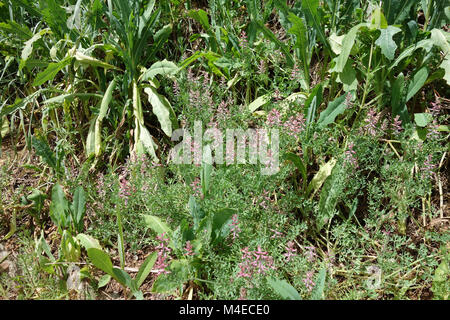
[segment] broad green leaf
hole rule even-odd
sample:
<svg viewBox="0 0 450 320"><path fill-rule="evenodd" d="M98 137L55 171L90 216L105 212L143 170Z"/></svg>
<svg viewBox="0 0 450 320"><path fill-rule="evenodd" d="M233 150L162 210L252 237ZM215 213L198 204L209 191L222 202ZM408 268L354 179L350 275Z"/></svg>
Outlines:
<svg viewBox="0 0 450 320"><path fill-rule="evenodd" d="M99 156L101 152L101 130L103 118L105 117L110 103L112 99L112 95L115 88L116 83L116 79L114 78L108 86L107 90L106 90L102 100L98 116L97 117L95 124L94 139L94 151L96 156Z"/></svg>
<svg viewBox="0 0 450 320"><path fill-rule="evenodd" d="M317 84L309 95L305 103L304 112L304 113L306 117L306 123L307 127L315 121L316 111L318 109L322 102L323 98L323 88L322 84Z"/></svg>
<svg viewBox="0 0 450 320"><path fill-rule="evenodd" d="M356 90L358 85L358 81L356 76L356 72L352 65L352 61L351 60L347 60L347 62L342 73L339 73L337 78L336 81L342 83L345 92L354 91Z"/></svg>
<svg viewBox="0 0 450 320"><path fill-rule="evenodd" d="M44 28L46 29L41 30L34 35L29 40L25 42L25 45L23 49L22 48L21 57L22 61L20 63L19 70L21 70L25 64L28 58L32 52L34 42L35 42L42 38L42 36L46 34L51 32L49 28Z"/></svg>
<svg viewBox="0 0 450 320"><path fill-rule="evenodd" d="M203 195L207 197L210 187L211 176L213 168L212 153L210 145L207 145L203 147L202 167L201 172L201 182Z"/></svg>
<svg viewBox="0 0 450 320"><path fill-rule="evenodd" d="M149 86L144 89L145 93L147 93L149 102L152 106L152 112L156 115L161 126L161 128L168 137L171 137L172 133L172 119L174 113L170 104L168 100L163 96L158 94L156 90L153 86Z"/></svg>
<svg viewBox="0 0 450 320"><path fill-rule="evenodd" d="M390 60L394 59L395 52L397 48L397 45L393 39L393 36L398 33L401 32L401 29L393 26L388 26L388 27L384 29L380 29L381 34L380 35L378 39L376 40L375 44L380 47L383 54L385 56Z"/></svg>
<svg viewBox="0 0 450 320"><path fill-rule="evenodd" d="M105 286L109 283L111 279L111 275L107 274L104 275L99 279L97 287L100 289L101 288Z"/></svg>
<svg viewBox="0 0 450 320"><path fill-rule="evenodd" d="M336 163L336 159L332 158L326 163L321 166L318 171L313 178L310 183L307 190L307 194L308 194L312 191L313 191L311 195L311 196L314 195L331 173Z"/></svg>
<svg viewBox="0 0 450 320"><path fill-rule="evenodd" d="M164 233L168 236L172 235L172 231L169 226L158 217L150 215L144 215L144 220L147 226L157 233L159 235L163 233Z"/></svg>
<svg viewBox="0 0 450 320"><path fill-rule="evenodd" d="M51 91L47 89L40 89L26 97L22 99L16 99L16 101L11 105L5 106L1 106L0 109L0 118L2 118L6 115L12 114L13 113L19 109L23 109L30 103L34 101L37 96L44 92Z"/></svg>
<svg viewBox="0 0 450 320"><path fill-rule="evenodd" d="M381 9L380 8L376 8L373 12L371 22L370 29L386 29L388 26L388 24L385 17L381 11Z"/></svg>
<svg viewBox="0 0 450 320"><path fill-rule="evenodd" d="M249 111L252 112L256 111L259 108L267 103L271 100L271 94L269 93L259 97L249 104L248 107Z"/></svg>
<svg viewBox="0 0 450 320"><path fill-rule="evenodd" d="M60 104L64 102L67 99L71 100L75 98L87 99L92 97L93 98L102 98L102 96L98 94L90 93L73 93L71 94L64 94L48 99L47 99L42 102L44 105L51 104Z"/></svg>
<svg viewBox="0 0 450 320"><path fill-rule="evenodd" d="M117 281L124 286L128 288L131 288L132 284L132 280L129 274L123 270L116 267L113 267L111 276Z"/></svg>
<svg viewBox="0 0 450 320"><path fill-rule="evenodd" d="M75 53L72 52L73 55L78 62L96 67L100 67L106 69L112 69L119 70L121 69L102 61L87 55L86 55L78 50L75 50Z"/></svg>
<svg viewBox="0 0 450 320"><path fill-rule="evenodd" d="M210 23L209 25L208 15L205 11L201 9L196 9L198 10L191 10L188 12L188 16L192 18L201 24L203 28L207 31L210 29Z"/></svg>
<svg viewBox="0 0 450 320"><path fill-rule="evenodd" d="M410 11L411 5L417 4L418 0L382 0L382 8L386 18L388 24L391 25L398 24L402 24L403 20L408 17Z"/></svg>
<svg viewBox="0 0 450 320"><path fill-rule="evenodd" d="M319 272L319 273L315 280L316 285L315 286L311 295L311 300L322 300L325 298L324 295L325 284L326 276L326 268L322 268Z"/></svg>
<svg viewBox="0 0 450 320"><path fill-rule="evenodd" d="M75 191L73 199L73 206L74 214L73 219L75 223L78 228L78 231L81 231L82 224L85 211L85 207L86 203L84 191L82 187L80 186L79 185Z"/></svg>
<svg viewBox="0 0 450 320"><path fill-rule="evenodd" d="M336 211L335 210L339 196L342 194L345 184L343 184L341 179L342 175L342 166L334 166L330 176L325 180L323 187L320 193L319 206L319 212L316 218L316 222L317 230L320 231L326 223L330 221L333 217Z"/></svg>
<svg viewBox="0 0 450 320"><path fill-rule="evenodd" d="M92 248L96 248L97 249L102 250L102 248L98 240L88 235L81 233L77 235L76 238L80 243L86 250L86 251Z"/></svg>
<svg viewBox="0 0 450 320"><path fill-rule="evenodd" d="M51 196L52 201L50 205L50 216L53 222L60 228L64 228L68 227L70 221L69 208L68 202L66 198L63 190L59 184L55 184L52 189L52 198Z"/></svg>
<svg viewBox="0 0 450 320"><path fill-rule="evenodd" d="M289 15L289 19L292 24L292 28L288 32L293 34L296 36L296 40L295 47L299 49L300 54L300 58L302 62L303 66L303 71L304 75L307 79L306 88L309 92L309 65L310 61L308 51L308 31L302 19L298 17L290 11Z"/></svg>
<svg viewBox="0 0 450 320"><path fill-rule="evenodd" d="M331 54L333 53L327 39L323 28L323 24L319 15L317 11L319 6L319 0L303 0L301 4L302 6L302 10L306 17L308 22L310 23L317 33L321 42L329 52Z"/></svg>
<svg viewBox="0 0 450 320"><path fill-rule="evenodd" d="M341 73L344 69L348 59L351 51L355 42L356 37L359 30L363 27L367 27L367 23L362 23L357 25L350 29L350 30L345 36L342 42L342 50L339 56L337 57L335 69L334 67L333 71L336 72Z"/></svg>
<svg viewBox="0 0 450 320"><path fill-rule="evenodd" d="M151 80L157 75L173 75L178 72L179 68L176 64L170 61L168 61L164 59L163 61L159 61L155 63L147 70L141 75L140 80L141 81L146 81L150 79Z"/></svg>
<svg viewBox="0 0 450 320"><path fill-rule="evenodd" d="M228 224L234 214L236 214L236 210L228 208L224 208L214 213L212 221L212 239L211 239L213 244L221 241L226 238L230 230Z"/></svg>
<svg viewBox="0 0 450 320"><path fill-rule="evenodd" d="M153 160L153 161L158 162L159 160L157 156L155 151L158 147L155 142L154 142L152 137L148 130L143 126L138 123L137 124L138 128L139 126L139 138L135 147L137 152L138 156L141 155L146 152L149 153Z"/></svg>
<svg viewBox="0 0 450 320"><path fill-rule="evenodd" d="M415 113L414 116L415 123L420 127L425 127L431 122L433 117L432 116L430 113Z"/></svg>
<svg viewBox="0 0 450 320"><path fill-rule="evenodd" d="M32 145L35 150L36 154L41 157L44 162L50 167L55 170L57 169L57 161L55 156L53 152L50 148L47 142L43 137L39 137L33 136L32 139Z"/></svg>
<svg viewBox="0 0 450 320"><path fill-rule="evenodd" d="M87 249L88 256L91 261L94 265L94 266L115 278L115 275L113 271L113 266L110 258L108 254L102 250L92 247L94 248L91 248Z"/></svg>
<svg viewBox="0 0 450 320"><path fill-rule="evenodd" d="M64 59L57 63L50 63L46 69L38 74L35 79L33 83L33 86L39 86L48 81L53 79L59 71L71 63L72 59L72 57L68 57Z"/></svg>
<svg viewBox="0 0 450 320"><path fill-rule="evenodd" d="M444 80L446 80L447 84L450 85L450 42L449 44L450 33L444 31L439 29L435 29L431 30L431 39L436 46L440 47L440 48L443 52L445 57L444 57L443 61L440 66L440 68L444 69L445 73L444 74Z"/></svg>
<svg viewBox="0 0 450 320"><path fill-rule="evenodd" d="M93 154L95 153L95 129L96 117L90 121L90 125L88 133L86 140L86 154L88 157Z"/></svg>
<svg viewBox="0 0 450 320"><path fill-rule="evenodd" d="M404 86L404 77L403 73L400 73L397 78L394 82L392 86L391 104L393 116L399 115L401 120L403 124L406 123L410 123L410 117L405 103Z"/></svg>
<svg viewBox="0 0 450 320"><path fill-rule="evenodd" d="M205 217L205 213L195 200L195 197L191 195L189 199L189 203L188 204L189 208L189 212L193 218L194 225L193 227L195 232L197 230L200 224L201 220Z"/></svg>
<svg viewBox="0 0 450 320"><path fill-rule="evenodd" d="M302 300L302 299L297 290L285 280L280 280L272 278L268 278L267 280L269 285L273 288L272 289L284 299L291 300Z"/></svg>
<svg viewBox="0 0 450 320"><path fill-rule="evenodd" d="M329 37L329 41L331 48L336 55L337 55L341 54L342 50L343 40L345 37L345 35L338 36L334 33Z"/></svg>
<svg viewBox="0 0 450 320"><path fill-rule="evenodd" d="M430 51L433 45L433 41L429 39L425 39L418 42L410 46L402 51L394 62L389 68L388 71L390 71L394 68L404 59L412 55L413 52L417 50L422 48L426 50L428 52Z"/></svg>
<svg viewBox="0 0 450 320"><path fill-rule="evenodd" d="M303 163L303 162L300 157L296 154L292 153L288 153L285 155L285 159L290 161L294 163L294 164L299 170L302 175L302 177L305 181L307 178L307 173L306 168Z"/></svg>
<svg viewBox="0 0 450 320"><path fill-rule="evenodd" d="M148 256L140 267L135 279L137 287L138 288L141 286L150 273L156 261L157 257L157 252L154 252Z"/></svg>
<svg viewBox="0 0 450 320"><path fill-rule="evenodd" d="M10 131L9 126L9 122L6 116L5 116L1 118L0 119L0 139L6 136L9 132ZM1 151L0 153L0 158L1 156ZM1 145L1 140L0 143Z"/></svg>
<svg viewBox="0 0 450 320"><path fill-rule="evenodd" d="M426 81L428 77L428 71L427 67L424 67L415 73L413 78L408 86L406 101L404 102L407 102L422 88Z"/></svg>
<svg viewBox="0 0 450 320"><path fill-rule="evenodd" d="M344 112L347 107L346 102L345 104L346 97L347 96L343 95L341 96L335 100L329 103L327 108L323 111L321 112L318 120L318 124L320 128L322 128L334 122L336 117Z"/></svg>
<svg viewBox="0 0 450 320"><path fill-rule="evenodd" d="M168 274L161 274L155 281L152 288L151 292L164 293L172 293L181 286L187 281L189 280L189 264L187 260L183 259L181 260L173 260L170 265L169 269L170 273Z"/></svg>

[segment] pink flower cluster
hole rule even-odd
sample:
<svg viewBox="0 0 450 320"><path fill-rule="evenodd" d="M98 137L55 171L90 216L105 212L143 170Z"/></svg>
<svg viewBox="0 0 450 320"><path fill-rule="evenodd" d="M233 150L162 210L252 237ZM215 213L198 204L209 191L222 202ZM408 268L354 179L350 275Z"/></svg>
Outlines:
<svg viewBox="0 0 450 320"><path fill-rule="evenodd" d="M126 178L127 177L122 177L119 182L119 197L124 200L125 204L126 205L127 205L129 196L131 196L131 191L132 189L129 182Z"/></svg>
<svg viewBox="0 0 450 320"><path fill-rule="evenodd" d="M353 148L354 148L354 144L352 141L350 144L349 142L348 148L345 152L345 156L344 163L348 163L353 167L357 169L358 167L358 163L356 155L356 153Z"/></svg>
<svg viewBox="0 0 450 320"><path fill-rule="evenodd" d="M191 241L187 241L185 247L185 253L184 255L188 256L192 256L196 254L193 252L193 248L190 242Z"/></svg>
<svg viewBox="0 0 450 320"><path fill-rule="evenodd" d="M266 73L266 64L264 60L260 60L260 62L258 68L258 74L260 74L261 75Z"/></svg>
<svg viewBox="0 0 450 320"><path fill-rule="evenodd" d="M310 293L313 289L315 285L315 282L313 280L313 276L314 272L312 271L310 271L306 273L306 277L303 280L305 286Z"/></svg>
<svg viewBox="0 0 450 320"><path fill-rule="evenodd" d="M280 238L283 236L283 233L278 231L274 229L270 229L274 234L270 237L271 239Z"/></svg>
<svg viewBox="0 0 450 320"><path fill-rule="evenodd" d="M155 238L159 241L160 241L159 245L155 248L158 250L157 259L155 263L154 267L157 271L157 275L163 273L167 274L171 272L166 270L169 264L168 262L169 256L171 252L171 248L168 246L169 242L169 238L165 236L165 232Z"/></svg>
<svg viewBox="0 0 450 320"><path fill-rule="evenodd" d="M437 165L433 163L432 155L428 155L428 156L424 162L422 167L421 169L423 173L423 177L428 176L432 176L435 174L434 171L437 167Z"/></svg>
<svg viewBox="0 0 450 320"><path fill-rule="evenodd" d="M262 208L267 209L268 207L268 203L270 203L270 196L268 191L264 190L263 189L262 198L263 198L261 202L259 204Z"/></svg>
<svg viewBox="0 0 450 320"><path fill-rule="evenodd" d="M308 246L304 248L307 250L305 254L306 254L307 260L307 261L311 263L314 262L315 259L317 255L315 251L315 247L313 246Z"/></svg>
<svg viewBox="0 0 450 320"><path fill-rule="evenodd" d="M298 112L296 116L291 116L287 121L283 122L281 119L282 116L278 110L274 108L268 114L266 121L267 126L272 127L283 126L284 128L290 136L295 136L302 132L305 128L305 119L303 114Z"/></svg>
<svg viewBox="0 0 450 320"><path fill-rule="evenodd" d="M402 125L401 127L402 122L399 115L397 115L393 120L392 127L393 129L396 134L400 133L402 130Z"/></svg>
<svg viewBox="0 0 450 320"><path fill-rule="evenodd" d="M269 112L267 117L266 124L270 127L279 126L281 123L281 116L280 112L276 109L274 108Z"/></svg>
<svg viewBox="0 0 450 320"><path fill-rule="evenodd" d="M286 262L289 262L291 259L291 257L296 256L296 251L298 250L294 249L294 242L292 241L287 242L286 253L282 254L286 257Z"/></svg>
<svg viewBox="0 0 450 320"><path fill-rule="evenodd" d="M237 238L239 237L239 232L240 234L241 230L239 227L238 215L236 214L235 213L232 217L231 228L231 232L233 241Z"/></svg>
<svg viewBox="0 0 450 320"><path fill-rule="evenodd" d="M297 135L304 130L305 126L305 120L303 114L299 113L295 116L296 117L292 116L283 124L287 132L290 136L295 136Z"/></svg>
<svg viewBox="0 0 450 320"><path fill-rule="evenodd" d="M431 102L431 106L433 107L429 108L429 109L433 116L438 116L440 114L442 106L441 105L439 97L435 93L435 102Z"/></svg>
<svg viewBox="0 0 450 320"><path fill-rule="evenodd" d="M243 254L241 259L242 261L239 265L240 271L237 276L244 278L251 278L255 274L265 274L269 269L275 270L274 262L272 257L268 255L268 253L262 250L259 245L256 251L249 251L247 247L241 250Z"/></svg>
<svg viewBox="0 0 450 320"><path fill-rule="evenodd" d="M192 183L190 185L192 189L193 193L194 196L202 198L203 196L201 188L201 182L199 178L197 176Z"/></svg>
<svg viewBox="0 0 450 320"><path fill-rule="evenodd" d="M377 115L375 110L374 109L370 109L367 114L365 121L365 125L363 126L363 130L372 136L376 136L377 132L377 128L376 125L379 119L379 115Z"/></svg>
<svg viewBox="0 0 450 320"><path fill-rule="evenodd" d="M240 39L240 45L243 50L247 49L248 47L248 39L245 31L244 30L241 32Z"/></svg>
<svg viewBox="0 0 450 320"><path fill-rule="evenodd" d="M298 64L294 64L294 66L292 70L291 75L292 80L296 80L300 78L300 71L297 65Z"/></svg>

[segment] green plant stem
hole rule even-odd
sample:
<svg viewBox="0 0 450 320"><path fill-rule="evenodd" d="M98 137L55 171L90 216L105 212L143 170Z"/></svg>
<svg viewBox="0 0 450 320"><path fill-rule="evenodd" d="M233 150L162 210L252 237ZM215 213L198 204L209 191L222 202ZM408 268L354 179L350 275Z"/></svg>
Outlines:
<svg viewBox="0 0 450 320"><path fill-rule="evenodd" d="M354 122L352 126L352 130L355 126L357 122L358 123L359 118L365 104L371 79L372 78L371 67L373 54L374 44L372 40L369 58L369 62L367 70L367 75L363 93L363 96L359 107L357 115Z"/></svg>

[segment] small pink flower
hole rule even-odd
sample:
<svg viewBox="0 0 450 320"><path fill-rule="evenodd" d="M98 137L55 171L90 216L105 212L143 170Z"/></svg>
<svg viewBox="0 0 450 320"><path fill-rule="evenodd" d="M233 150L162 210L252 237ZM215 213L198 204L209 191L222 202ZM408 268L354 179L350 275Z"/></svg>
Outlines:
<svg viewBox="0 0 450 320"><path fill-rule="evenodd" d="M314 271L310 271L306 273L306 277L303 280L305 286L310 293L313 289L315 285L315 283L312 278L313 278Z"/></svg>
<svg viewBox="0 0 450 320"><path fill-rule="evenodd" d="M239 237L239 232L240 234L241 230L239 227L238 215L236 214L235 213L232 217L231 230L232 235L232 239L234 240Z"/></svg>
<svg viewBox="0 0 450 320"><path fill-rule="evenodd" d="M199 178L197 176L192 183L190 185L192 189L193 193L194 196L202 198L203 196L201 188L201 182Z"/></svg>
<svg viewBox="0 0 450 320"><path fill-rule="evenodd" d="M313 246L308 246L304 248L307 249L306 255L307 257L307 261L310 262L314 262L315 259L317 255L315 251L315 247Z"/></svg>
<svg viewBox="0 0 450 320"><path fill-rule="evenodd" d="M156 274L158 275L162 273L163 273L167 274L171 272L165 269L167 268L169 264L167 260L170 258L169 255L171 252L171 248L168 246L169 242L169 238L165 236L165 232L155 238L161 243L154 249L158 249L157 259L155 263L154 267L157 271Z"/></svg>
<svg viewBox="0 0 450 320"><path fill-rule="evenodd" d="M187 251L183 254L187 256L192 256L196 254L193 252L193 248L190 242L191 241L187 241L185 247L185 251Z"/></svg>
<svg viewBox="0 0 450 320"><path fill-rule="evenodd" d="M284 254L283 254L286 258L286 262L289 262L291 259L291 257L296 256L296 251L298 250L294 249L294 243L293 241L289 241L287 244L286 251L288 251Z"/></svg>
<svg viewBox="0 0 450 320"><path fill-rule="evenodd" d="M356 169L359 167L356 155L356 153L353 148L354 148L354 144L352 141L350 144L349 142L348 148L345 152L345 156L344 163L348 163L353 167Z"/></svg>

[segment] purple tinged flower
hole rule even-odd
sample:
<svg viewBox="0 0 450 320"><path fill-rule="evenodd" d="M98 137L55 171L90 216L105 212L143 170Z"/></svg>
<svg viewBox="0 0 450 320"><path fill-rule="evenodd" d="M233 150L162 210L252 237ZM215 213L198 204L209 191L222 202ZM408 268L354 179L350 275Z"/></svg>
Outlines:
<svg viewBox="0 0 450 320"><path fill-rule="evenodd" d="M236 214L235 213L232 217L231 228L232 237L233 241L237 238L239 237L239 232L240 234L241 230L239 227L238 215Z"/></svg>
<svg viewBox="0 0 450 320"><path fill-rule="evenodd" d="M354 144L352 141L350 144L349 142L348 148L345 152L345 154L344 163L348 163L349 164L356 169L359 167L356 155L356 153L353 148L354 148Z"/></svg>
<svg viewBox="0 0 450 320"><path fill-rule="evenodd" d="M155 248L158 252L156 261L154 267L157 270L156 275L163 273L167 274L171 272L165 269L169 266L168 262L169 256L171 252L171 248L168 246L169 242L169 238L165 236L166 234L165 232L155 238L159 241L160 241L159 245Z"/></svg>
<svg viewBox="0 0 450 320"><path fill-rule="evenodd" d="M277 238L281 238L283 235L283 233L278 231L274 229L269 229L274 233L271 237L271 239Z"/></svg>
<svg viewBox="0 0 450 320"><path fill-rule="evenodd" d="M294 249L294 242L292 241L290 241L287 243L286 252L287 253L283 254L286 258L286 262L289 262L291 259L291 257L296 256L296 251L298 250Z"/></svg>
<svg viewBox="0 0 450 320"><path fill-rule="evenodd" d="M258 68L258 74L260 74L261 75L266 73L266 64L264 60L260 60L260 62Z"/></svg>
<svg viewBox="0 0 450 320"><path fill-rule="evenodd" d="M197 176L192 183L190 185L192 189L193 194L196 198L197 197L203 198L203 196L201 188L201 182L199 178Z"/></svg>
<svg viewBox="0 0 450 320"><path fill-rule="evenodd" d="M275 101L279 101L283 99L280 92L278 88L276 89L275 90L273 94L273 97Z"/></svg>
<svg viewBox="0 0 450 320"><path fill-rule="evenodd" d="M179 96L180 92L180 89L177 81L175 80L173 84L173 92L174 96L177 96L175 97Z"/></svg>
<svg viewBox="0 0 450 320"><path fill-rule="evenodd" d="M308 251L306 253L307 261L311 263L314 262L315 259L317 255L315 251L315 247L313 246L308 246L304 248Z"/></svg>
<svg viewBox="0 0 450 320"><path fill-rule="evenodd" d="M273 258L269 256L267 252L262 250L262 249L259 245L256 251L249 251L247 247L241 250L243 254L242 253L241 261L242 261L239 265L240 270L237 277L247 278L251 278L255 274L265 274L269 269L275 270Z"/></svg>
<svg viewBox="0 0 450 320"><path fill-rule="evenodd" d="M437 167L437 165L433 163L432 155L428 155L428 156L424 162L421 169L423 173L423 177L428 176L432 176L436 173L434 171Z"/></svg>
<svg viewBox="0 0 450 320"><path fill-rule="evenodd" d="M300 78L300 71L296 63L295 63L291 73L291 76L292 80L296 80Z"/></svg>
<svg viewBox="0 0 450 320"><path fill-rule="evenodd" d="M442 106L441 107L441 102L439 96L438 97L435 93L435 101L430 103L432 107L430 108L429 109L433 116L438 116L440 114Z"/></svg>
<svg viewBox="0 0 450 320"><path fill-rule="evenodd" d="M303 280L305 286L310 293L313 289L315 285L315 282L313 280L313 276L314 272L312 271L310 271L306 273L306 277Z"/></svg>
<svg viewBox="0 0 450 320"><path fill-rule="evenodd" d="M245 31L244 30L241 32L240 39L240 45L243 50L247 49L248 47L248 39Z"/></svg>
<svg viewBox="0 0 450 320"><path fill-rule="evenodd" d="M185 251L184 255L188 256L192 256L196 254L193 252L193 248L190 242L191 241L187 241L185 247Z"/></svg>
<svg viewBox="0 0 450 320"><path fill-rule="evenodd" d="M281 123L281 116L280 112L276 109L274 107L269 113L267 117L266 124L270 127L279 126Z"/></svg>
<svg viewBox="0 0 450 320"><path fill-rule="evenodd" d="M367 114L365 121L365 124L363 128L368 134L372 136L376 136L377 132L377 128L376 125L379 119L379 115L377 115L375 110L374 109L370 109Z"/></svg>
<svg viewBox="0 0 450 320"><path fill-rule="evenodd" d="M402 131L402 125L401 127L402 122L399 115L397 115L393 120L392 127L394 130L394 132L398 134L399 133Z"/></svg>
<svg viewBox="0 0 450 320"><path fill-rule="evenodd" d="M302 132L304 130L305 126L305 121L304 117L302 113L298 113L295 117L291 116L284 124L284 126L290 136L295 136Z"/></svg>

